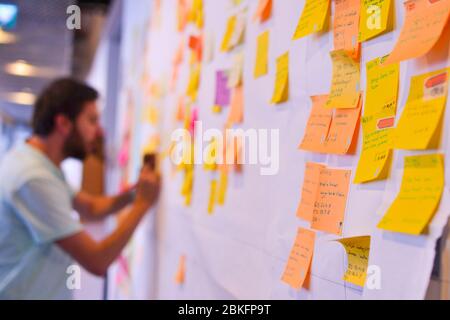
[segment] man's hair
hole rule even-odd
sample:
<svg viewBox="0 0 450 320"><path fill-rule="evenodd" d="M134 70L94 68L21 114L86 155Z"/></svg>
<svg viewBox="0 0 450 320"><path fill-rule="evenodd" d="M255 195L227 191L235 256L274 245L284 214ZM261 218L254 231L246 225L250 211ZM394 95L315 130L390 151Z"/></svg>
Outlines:
<svg viewBox="0 0 450 320"><path fill-rule="evenodd" d="M62 78L54 81L42 92L35 103L32 124L34 134L42 136L47 136L53 132L55 125L55 118L59 115L63 115L73 122L83 110L86 103L97 100L98 96L98 92L94 89L81 82L71 78Z"/></svg>

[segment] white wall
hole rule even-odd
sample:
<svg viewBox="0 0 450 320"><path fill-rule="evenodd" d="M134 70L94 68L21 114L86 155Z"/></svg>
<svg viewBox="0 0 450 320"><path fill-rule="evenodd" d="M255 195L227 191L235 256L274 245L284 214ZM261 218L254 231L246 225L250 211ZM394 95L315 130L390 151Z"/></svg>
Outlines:
<svg viewBox="0 0 450 320"><path fill-rule="evenodd" d="M209 184L212 174L196 167L192 207L186 208L179 193L182 181L181 173L173 177L168 159L163 164L164 186L157 213L157 229L153 229L150 222L144 224L133 243L138 253L131 259L135 261L129 288L116 297L127 297L173 299L329 299L393 298L423 299L427 289L434 258L435 242L447 221L449 196L447 187L439 211L433 222L430 235L415 237L384 233L375 227L380 217L377 211L385 198L392 200L400 183L404 156L421 152L395 151L392 176L389 180L362 185L351 185L342 236L372 235L370 263L382 267L382 290L364 292L341 281L345 268L345 252L340 246L328 241L337 238L318 232L312 267L311 290L294 291L280 281L298 227L309 227L295 216L306 161L322 162L332 167L355 170L359 156L322 155L298 151L297 146L303 134L311 107L310 95L329 93L332 69L329 54L333 45L332 32L295 41L291 39L303 6L304 0L274 0L273 18L262 26L248 20L245 44L240 48L245 54L244 80L245 100L244 122L242 128L272 128L281 130L280 171L277 176L260 176L259 167L245 165L242 174L234 174L230 177L225 206L216 210L212 217L207 214ZM147 33L152 1L124 0L122 56L124 83L122 93L131 88L139 109L145 106L145 92L141 85L142 74L147 72L152 80L170 79L172 58L181 37L176 31L176 0L162 1L162 26ZM217 115L210 112L214 101L215 71L231 66L231 55L219 53L218 48L222 39L228 16L234 12L228 0L204 0L206 29L214 33L216 48L215 60L211 64L203 65L198 103L200 119L206 128L222 128L228 113ZM395 30L363 44L361 66L362 88L365 88L365 62L390 53L398 37L404 18L403 1L395 0L396 17ZM428 56L401 63L400 86L397 119L401 113L407 97L410 77L449 66L448 44L443 58L437 61ZM276 57L290 50L290 98L287 103L276 106L269 105L273 88ZM257 35L267 29L271 30L269 62L270 68L269 75L257 80L252 79ZM161 101L162 124L159 129L165 138L177 127L173 122L177 98L176 94L168 93ZM187 255L186 282L181 287L173 281L181 254ZM187 49L176 92L180 94L184 92L188 78ZM446 112L441 151L446 153L449 147L448 116ZM244 0L241 8L248 5L250 18L256 9L257 1ZM124 119L125 101L122 95L119 120ZM139 151L135 150L133 171L140 160ZM156 231L157 254L153 255L154 238L152 234ZM148 55L144 56L143 41L148 41ZM149 274L157 277L156 283L149 280ZM145 294L141 286L151 286ZM138 138L144 140L149 137L142 133ZM157 272L151 265L157 259ZM193 31L190 26L184 35ZM134 123L138 129L141 121Z"/></svg>

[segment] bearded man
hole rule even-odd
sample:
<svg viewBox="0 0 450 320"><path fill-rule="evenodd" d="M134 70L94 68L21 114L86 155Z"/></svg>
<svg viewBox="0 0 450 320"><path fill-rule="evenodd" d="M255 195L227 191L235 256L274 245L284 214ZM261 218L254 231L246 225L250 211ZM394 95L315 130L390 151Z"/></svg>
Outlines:
<svg viewBox="0 0 450 320"><path fill-rule="evenodd" d="M83 192L74 192L66 181L60 166L63 160L70 158L82 160L92 151L101 131L97 106L98 93L92 88L74 79L60 79L52 83L44 90L35 103L32 124L33 134L27 141L11 150L1 161L0 168L0 299L71 299L72 293L66 284L68 275L67 271L74 261L93 274L100 276L105 275L109 266L119 255L127 243L144 215L156 202L159 191L159 178L154 171L146 167L142 169L136 186L128 191L112 197L95 197ZM129 209L114 231L102 241L96 242L84 229L79 216L90 220L101 220L129 205Z"/></svg>

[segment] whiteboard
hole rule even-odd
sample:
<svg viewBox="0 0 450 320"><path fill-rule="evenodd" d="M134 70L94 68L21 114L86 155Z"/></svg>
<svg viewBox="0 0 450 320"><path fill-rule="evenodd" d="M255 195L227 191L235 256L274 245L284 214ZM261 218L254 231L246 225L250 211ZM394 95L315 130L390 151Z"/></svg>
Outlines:
<svg viewBox="0 0 450 320"><path fill-rule="evenodd" d="M346 255L343 247L332 241L338 237L318 231L311 270L310 290L293 290L280 280L299 226L308 229L308 223L297 218L295 213L299 201L306 161L322 162L332 168L351 169L354 175L359 158L362 136L358 138L358 152L352 156L323 155L306 152L296 149L304 132L311 108L310 96L329 93L332 69L329 53L333 47L332 31L292 41L292 36L304 5L304 0L273 0L272 18L262 25L251 20L258 0L243 0L240 6L233 7L230 0L204 0L205 30L213 34L215 46L214 61L203 64L197 106L204 128L223 128L228 112L217 115L211 111L214 101L216 71L231 67L233 54L219 52L228 17L247 6L248 14L244 44L235 50L244 52L244 121L240 128L280 129L279 173L274 176L261 176L258 165L244 165L242 174L230 174L225 206L216 208L213 216L207 213L210 183L215 174L204 170L200 165L195 170L192 206L186 207L180 192L183 175L174 173L169 158L161 164L164 180L162 193L158 206L144 221L127 250L132 251L129 285L120 297L171 299L422 299L426 295L435 256L436 241L441 236L450 212L448 183L428 235L418 237L385 232L376 228L377 223L395 197L401 181L404 156L413 154L447 152L449 147L449 113L446 111L440 151L415 152L395 150L391 174L388 180L361 185L351 184L344 221L343 237L366 235L372 236L369 264L379 266L381 273L381 287L375 291L354 286L341 280L346 269ZM160 132L164 147L172 131L181 126L174 122L178 96L185 92L189 76L187 48L174 93L168 90L172 69L172 59L182 36L189 35L197 29L190 25L182 35L176 31L177 0L162 0L159 27L153 1L124 0L123 5L121 71L123 75L118 126L122 133L129 106L128 97L132 95L135 108L133 128L134 136L129 171L132 180L141 161L139 150L155 132ZM401 63L397 121L407 98L410 77L450 66L449 31L448 24L441 39L443 49L426 56ZM361 87L365 88L365 63L392 51L403 24L404 12L401 0L395 0L395 27L393 31L362 44ZM269 104L274 86L276 58L287 51L290 53L290 96L288 102L276 106ZM166 91L156 104L160 111L160 124L153 128L142 124L140 110L149 104L146 82L163 83ZM253 74L257 35L270 29L269 74L255 81ZM186 256L185 284L179 285L174 281L181 254ZM450 173L446 170L446 182Z"/></svg>

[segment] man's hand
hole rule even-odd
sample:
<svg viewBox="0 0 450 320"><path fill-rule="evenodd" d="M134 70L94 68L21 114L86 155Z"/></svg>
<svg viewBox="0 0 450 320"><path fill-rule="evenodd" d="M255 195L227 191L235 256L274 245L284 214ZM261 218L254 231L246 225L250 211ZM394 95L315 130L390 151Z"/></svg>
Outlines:
<svg viewBox="0 0 450 320"><path fill-rule="evenodd" d="M146 207L147 209L151 207L157 200L159 195L160 189L160 179L159 175L146 166L144 166L141 171L139 179L137 183L136 190L136 194L135 203L136 205Z"/></svg>
<svg viewBox="0 0 450 320"><path fill-rule="evenodd" d="M64 239L57 241L57 243L64 251L70 255L81 265L90 272L96 275L101 276L105 275L110 264L116 259L127 243L141 220L148 210L157 200L160 189L160 178L154 171L144 167L141 172L137 186L137 192L135 200L133 204L118 225L116 229L105 239L101 242L97 242L89 235L84 231Z"/></svg>

